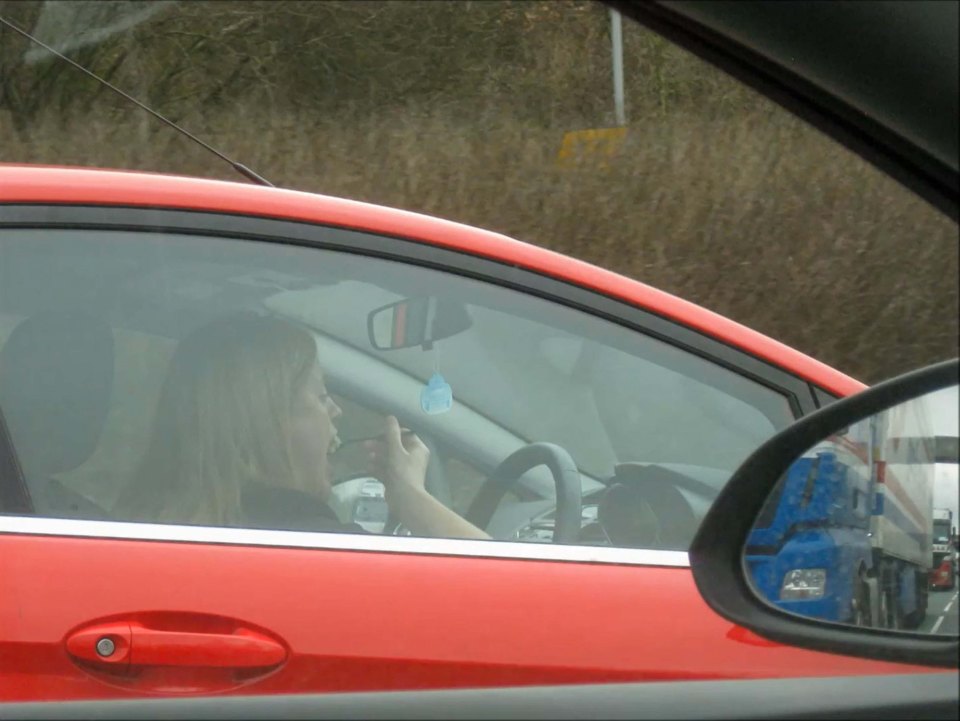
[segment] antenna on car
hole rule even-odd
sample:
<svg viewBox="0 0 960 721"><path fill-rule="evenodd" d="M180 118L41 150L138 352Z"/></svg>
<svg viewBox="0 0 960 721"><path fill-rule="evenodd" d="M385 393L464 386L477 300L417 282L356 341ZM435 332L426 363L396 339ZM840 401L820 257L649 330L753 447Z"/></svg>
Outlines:
<svg viewBox="0 0 960 721"><path fill-rule="evenodd" d="M0 15L0 22L21 35L40 46L55 56L63 60L116 93L149 113L162 122L184 135L229 164L238 172L253 182L264 186L275 187L271 183L246 166L233 160L144 104L55 49L49 46Z"/></svg>

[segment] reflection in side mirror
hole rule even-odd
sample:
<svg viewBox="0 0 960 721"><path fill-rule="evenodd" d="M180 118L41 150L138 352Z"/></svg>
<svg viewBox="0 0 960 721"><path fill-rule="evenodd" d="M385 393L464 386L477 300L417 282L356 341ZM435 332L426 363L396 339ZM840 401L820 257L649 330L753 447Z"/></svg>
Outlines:
<svg viewBox="0 0 960 721"><path fill-rule="evenodd" d="M952 589L956 588L956 540L952 530L957 521L958 488L955 464L946 478L938 478L938 436L944 423L952 424L956 434L957 385L891 407L826 438L795 459L768 498L747 538L743 559L752 588L762 599L790 613L842 624L957 636L959 607Z"/></svg>
<svg viewBox="0 0 960 721"><path fill-rule="evenodd" d="M429 351L433 342L461 333L472 326L472 320L465 306L461 303L431 296L424 296L405 299L376 309L368 314L368 333L371 344L376 350L392 350L420 346Z"/></svg>

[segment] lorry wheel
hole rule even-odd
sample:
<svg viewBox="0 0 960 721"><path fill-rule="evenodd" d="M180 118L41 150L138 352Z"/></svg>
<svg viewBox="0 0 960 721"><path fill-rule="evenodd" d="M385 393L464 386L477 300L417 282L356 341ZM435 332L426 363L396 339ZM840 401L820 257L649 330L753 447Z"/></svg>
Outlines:
<svg viewBox="0 0 960 721"><path fill-rule="evenodd" d="M902 621L899 627L905 629L916 629L921 625L926 617L926 609L922 608L903 616Z"/></svg>
<svg viewBox="0 0 960 721"><path fill-rule="evenodd" d="M916 573L915 578L916 608L911 613L903 616L902 625L903 629L916 629L922 624L927 615L928 603L929 598L926 581L926 574Z"/></svg>
<svg viewBox="0 0 960 721"><path fill-rule="evenodd" d="M900 623L899 614L896 608L896 603L891 590L886 589L881 593L880 600L880 626L887 629L896 630L900 628Z"/></svg>
<svg viewBox="0 0 960 721"><path fill-rule="evenodd" d="M865 584L860 582L857 587L857 593L854 602L854 607L852 617L852 624L859 627L868 627L873 626L871 616L870 609L869 590Z"/></svg>

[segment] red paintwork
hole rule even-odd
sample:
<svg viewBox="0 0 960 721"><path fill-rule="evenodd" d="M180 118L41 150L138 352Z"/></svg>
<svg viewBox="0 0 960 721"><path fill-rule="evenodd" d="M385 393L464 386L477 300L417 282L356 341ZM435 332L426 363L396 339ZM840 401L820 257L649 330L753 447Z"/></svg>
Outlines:
<svg viewBox="0 0 960 721"><path fill-rule="evenodd" d="M263 693L435 688L626 681L789 677L922 672L930 670L800 650L762 640L718 617L702 600L687 569L535 561L47 537L0 536L4 547L0 559L0 629L3 641L0 663L0 700L126 697L148 693L209 692L217 679L194 673L178 689L161 667L135 678L112 678L78 667L63 648L70 631L104 615L119 617L148 609L219 615L267 629L289 646L289 661L267 677L236 678L227 693Z"/></svg>
<svg viewBox="0 0 960 721"><path fill-rule="evenodd" d="M682 323L785 368L831 392L844 396L864 390L865 385L810 357L746 327L682 299L607 270L505 236L437 218L344 199L239 183L135 172L0 164L0 203L48 203L147 206L245 214L334 225L407 238L491 258L566 280L636 305Z"/></svg>
<svg viewBox="0 0 960 721"><path fill-rule="evenodd" d="M704 604L687 569L378 553L27 536L0 534L0 700L21 700L127 697L146 694L308 692L630 681L784 677L925 672L929 669L805 651L769 642L723 620ZM507 262L597 290L685 324L770 361L839 395L849 395L864 385L767 337L680 299L605 270L489 232L417 214L304 193L208 180L110 171L0 165L0 203L51 203L162 207L255 215L342 226L430 243ZM222 654L202 657L211 642L191 634L224 634L238 627L254 635L272 664L282 649L285 659L275 668L232 669L221 666ZM138 632L160 628L179 634L180 653L170 655L165 644L137 665ZM121 653L113 667L89 656L89 644L104 623L116 637Z"/></svg>

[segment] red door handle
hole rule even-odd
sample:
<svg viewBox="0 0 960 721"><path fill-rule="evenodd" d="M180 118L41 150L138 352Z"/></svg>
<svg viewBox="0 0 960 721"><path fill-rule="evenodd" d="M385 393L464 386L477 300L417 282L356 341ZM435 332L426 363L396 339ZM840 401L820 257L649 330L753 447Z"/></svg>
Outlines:
<svg viewBox="0 0 960 721"><path fill-rule="evenodd" d="M131 665L192 666L241 668L254 668L278 665L285 659L286 652L283 646L266 636L250 630L241 628L231 633L210 633L153 629L131 623Z"/></svg>
<svg viewBox="0 0 960 721"><path fill-rule="evenodd" d="M77 658L111 666L180 666L226 668L264 668L278 665L286 659L287 651L282 644L263 633L240 626L218 631L182 630L168 624L160 628L137 621L115 621L86 627L67 638L67 650Z"/></svg>

